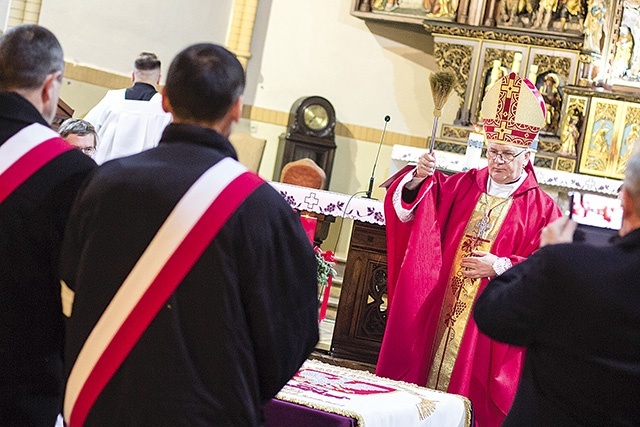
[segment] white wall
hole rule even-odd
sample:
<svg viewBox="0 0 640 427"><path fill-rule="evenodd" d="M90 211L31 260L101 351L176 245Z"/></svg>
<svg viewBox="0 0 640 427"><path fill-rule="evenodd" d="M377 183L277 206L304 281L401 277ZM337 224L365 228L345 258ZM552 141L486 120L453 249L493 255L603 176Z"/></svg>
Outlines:
<svg viewBox="0 0 640 427"><path fill-rule="evenodd" d="M317 95L325 97L335 106L338 122L382 130L385 115L391 116L387 131L427 138L431 131L433 104L429 87L429 75L438 68L433 55L433 39L420 28L363 21L350 15L351 0L260 0L252 42L252 57L248 62L245 104L286 112L299 97ZM49 28L59 37L68 60L125 74L130 72L133 58L142 50L158 53L166 67L177 52L192 42L207 41L225 44L233 0L167 0L160 2L148 0L43 0L40 23ZM336 137L337 148L330 190L348 194L367 189L378 145L374 142ZM272 178L279 136L286 131L286 127L244 119L237 128L268 140L260 172L266 178ZM88 106L98 101L99 89L69 81L63 88L62 97L77 110L76 116L84 115ZM376 186L388 176L391 146L383 146L375 180ZM453 123L457 108L457 98L453 95L446 106L440 123ZM339 255L345 255L348 236L340 237ZM381 200L384 196L384 191L376 188L373 195ZM88 101L78 100L84 93Z"/></svg>
<svg viewBox="0 0 640 427"><path fill-rule="evenodd" d="M0 33L5 32L9 14L11 0L0 0Z"/></svg>
<svg viewBox="0 0 640 427"><path fill-rule="evenodd" d="M286 112L300 96L320 95L328 99L335 107L338 122L382 129L385 115L391 115L387 130L398 133L428 137L433 121L433 103L429 86L429 75L438 68L433 55L433 39L420 28L367 22L350 15L351 0L302 1L298 0L261 0L253 40L253 56L248 65L245 103L261 107ZM348 194L367 189L378 144L338 136L336 157L332 174L331 190ZM286 130L269 128L267 134L263 124L254 124L247 126L252 133L269 138L264 162L275 160L277 136ZM391 146L383 146L375 180L376 186L388 176ZM454 94L447 103L440 123L453 123L457 110L457 98ZM376 189L373 194L380 199L384 196L384 191ZM272 176L264 166L261 170L268 177Z"/></svg>
<svg viewBox="0 0 640 427"><path fill-rule="evenodd" d="M167 0L163 1L143 0L43 0L39 23L53 31L61 42L67 60L123 74L130 74L134 59L142 50L156 53L161 58L165 72L175 54L190 44L206 41L224 44L228 27L231 10L232 0Z"/></svg>
<svg viewBox="0 0 640 427"><path fill-rule="evenodd" d="M324 96L335 106L338 121L380 129L385 115L391 115L389 130L414 135L427 135L431 126L433 104L429 87L430 72L438 69L432 54L433 40L421 28L392 26L365 22L350 15L351 0L334 0L312 1L289 0L261 1L253 44L262 48L249 62L248 78L255 86L247 88L246 99L249 104L287 112L295 100L302 96L311 95ZM453 109L445 111L444 122L452 122L457 111Z"/></svg>

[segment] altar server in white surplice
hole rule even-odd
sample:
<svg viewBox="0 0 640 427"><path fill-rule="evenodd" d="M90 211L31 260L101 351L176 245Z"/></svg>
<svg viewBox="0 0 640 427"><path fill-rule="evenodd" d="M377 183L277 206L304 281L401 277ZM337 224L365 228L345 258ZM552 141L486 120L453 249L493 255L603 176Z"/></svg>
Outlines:
<svg viewBox="0 0 640 427"><path fill-rule="evenodd" d="M126 89L108 91L104 98L86 115L85 120L91 123L97 130L99 143L94 159L99 164L112 159L135 154L158 145L162 132L171 119L171 115L162 109L162 95L155 89L160 80L161 62L154 53L142 52L135 61L132 74L133 86Z"/></svg>

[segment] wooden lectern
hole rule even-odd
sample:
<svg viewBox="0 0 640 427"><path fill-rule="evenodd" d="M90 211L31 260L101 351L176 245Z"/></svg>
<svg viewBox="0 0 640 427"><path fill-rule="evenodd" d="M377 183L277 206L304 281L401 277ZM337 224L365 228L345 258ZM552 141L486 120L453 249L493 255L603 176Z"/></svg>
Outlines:
<svg viewBox="0 0 640 427"><path fill-rule="evenodd" d="M73 117L74 109L72 108L66 103L61 99L58 100L57 110L56 114L52 123L52 128L57 131L62 122L69 118Z"/></svg>

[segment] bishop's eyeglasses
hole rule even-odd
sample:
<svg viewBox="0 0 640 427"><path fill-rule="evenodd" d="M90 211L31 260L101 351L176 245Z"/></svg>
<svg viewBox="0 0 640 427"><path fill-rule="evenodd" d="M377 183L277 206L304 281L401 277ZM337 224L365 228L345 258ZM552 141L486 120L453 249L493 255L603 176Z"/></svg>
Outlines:
<svg viewBox="0 0 640 427"><path fill-rule="evenodd" d="M499 158L503 163L508 163L512 162L515 158L519 156L528 150L523 150L517 153L509 152L501 152L493 150L487 150L486 157L490 160L495 161Z"/></svg>

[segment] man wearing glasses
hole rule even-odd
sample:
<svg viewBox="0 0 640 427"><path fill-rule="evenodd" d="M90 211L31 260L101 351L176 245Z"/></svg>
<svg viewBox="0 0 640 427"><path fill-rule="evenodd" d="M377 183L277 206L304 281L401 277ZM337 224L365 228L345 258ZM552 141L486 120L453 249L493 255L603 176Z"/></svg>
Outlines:
<svg viewBox="0 0 640 427"><path fill-rule="evenodd" d="M553 199L540 189L530 162L529 148L545 120L544 102L533 84L513 73L504 77L489 89L483 102L484 131L487 148L488 167L447 176L436 170L436 159L433 153L423 154L414 170L398 177L388 189L385 205L388 257L389 314L377 367L379 375L466 396L472 401L475 418L480 426L496 426L501 424L513 401L524 357L521 349L494 341L479 332L471 315L474 300L491 278L501 274L513 265L524 260L539 247L541 229L562 214Z"/></svg>
<svg viewBox="0 0 640 427"><path fill-rule="evenodd" d="M58 130L60 134L65 140L88 156L92 158L96 151L97 141L97 134L92 124L84 120L80 119L70 118L63 122Z"/></svg>

